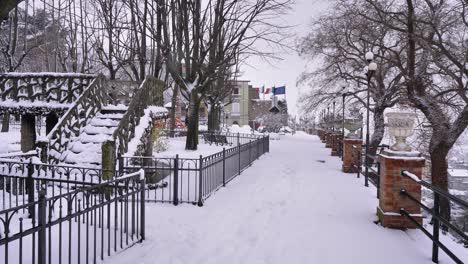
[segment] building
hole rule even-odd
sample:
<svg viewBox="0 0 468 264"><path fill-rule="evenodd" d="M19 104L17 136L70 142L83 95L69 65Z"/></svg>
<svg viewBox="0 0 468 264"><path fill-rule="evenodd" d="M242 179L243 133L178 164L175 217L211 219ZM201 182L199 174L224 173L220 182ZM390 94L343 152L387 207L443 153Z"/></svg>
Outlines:
<svg viewBox="0 0 468 264"><path fill-rule="evenodd" d="M283 99L279 100L275 97L263 100L259 99L258 93L255 98L251 99L250 116L250 125L256 129L260 126L264 127L269 131L274 132L283 126L287 126L288 120L288 112L287 101Z"/></svg>
<svg viewBox="0 0 468 264"><path fill-rule="evenodd" d="M236 124L240 126L249 125L249 112L251 100L252 93L249 91L254 89L249 85L249 81L241 80L231 81L234 82L234 86L231 98L226 99L226 103L230 101L230 104L226 105L224 114L225 118L225 123L229 126L233 124Z"/></svg>

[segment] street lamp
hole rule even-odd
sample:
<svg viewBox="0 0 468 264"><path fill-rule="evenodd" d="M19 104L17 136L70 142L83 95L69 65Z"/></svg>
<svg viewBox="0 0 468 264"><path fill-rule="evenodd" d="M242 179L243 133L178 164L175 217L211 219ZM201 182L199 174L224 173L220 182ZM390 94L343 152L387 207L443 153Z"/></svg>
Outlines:
<svg viewBox="0 0 468 264"><path fill-rule="evenodd" d="M369 124L370 102L370 84L372 76L373 76L377 69L377 65L374 61L373 63L374 58L374 54L370 51L365 54L365 58L368 63L369 63L367 67L366 65L365 72L367 79L367 107L366 112L367 110L366 123L366 134L365 155L365 186L368 187L368 174L369 168L368 170L369 163L368 165L369 159L368 160L369 148Z"/></svg>
<svg viewBox="0 0 468 264"><path fill-rule="evenodd" d="M335 120L336 122L335 117L335 101L333 101L333 114L332 125L333 123L332 129L334 133L335 130Z"/></svg>

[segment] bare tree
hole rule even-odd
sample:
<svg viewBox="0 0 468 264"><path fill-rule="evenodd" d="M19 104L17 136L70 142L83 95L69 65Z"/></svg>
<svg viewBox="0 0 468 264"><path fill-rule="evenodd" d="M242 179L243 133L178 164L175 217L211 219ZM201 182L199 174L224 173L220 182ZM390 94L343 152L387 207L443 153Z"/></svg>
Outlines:
<svg viewBox="0 0 468 264"><path fill-rule="evenodd" d="M404 47L404 53L394 51L395 65L404 74L406 93L410 103L424 114L431 126L432 132L429 149L430 155L432 184L444 190L448 190L447 154L468 125L468 105L467 90L468 70L466 66L468 62L468 44L465 37L468 32L466 24L466 2L425 0L421 1L409 0L393 2L365 0L367 12L359 12L360 17L390 29L403 41L400 45ZM450 205L448 200L442 198L441 205L441 215L446 219L450 219Z"/></svg>
<svg viewBox="0 0 468 264"><path fill-rule="evenodd" d="M371 154L375 154L377 147L382 140L385 132L384 119L384 110L397 104L400 97L399 89L402 85L402 74L395 70L387 46L396 45L389 39L391 33L386 27L375 31L375 23L355 19L355 14L349 1L340 1L333 7L333 13L321 17L314 22L312 32L302 40L299 46L301 54L304 58L321 62L322 67L315 69L311 72L304 72L299 80L300 83L309 84L311 90L303 96L301 103L304 110L308 112L320 105L328 104L336 99L340 99L344 81L350 88L350 95L347 99L348 103L358 102L373 113L374 129L370 142L370 148ZM379 68L370 83L370 93L373 103L368 106L365 98L367 94L367 79L362 68L367 64L364 58L367 51L373 51L379 60Z"/></svg>
<svg viewBox="0 0 468 264"><path fill-rule="evenodd" d="M167 20L162 20L163 37L161 43L167 68L175 82L180 86L181 92L189 101L188 133L186 144L186 149L195 150L198 144L198 115L199 107L213 83L217 80L220 72L224 72L233 66L236 57L240 54L246 54L254 50L253 44L264 37L260 29L274 26L271 21L273 15L284 12L291 4L291 0L254 0L250 1L228 0L209 0L202 4L201 0L190 1L184 0L171 0L166 3L162 12L163 17L172 17L175 22L171 23ZM175 31L171 37L171 29Z"/></svg>

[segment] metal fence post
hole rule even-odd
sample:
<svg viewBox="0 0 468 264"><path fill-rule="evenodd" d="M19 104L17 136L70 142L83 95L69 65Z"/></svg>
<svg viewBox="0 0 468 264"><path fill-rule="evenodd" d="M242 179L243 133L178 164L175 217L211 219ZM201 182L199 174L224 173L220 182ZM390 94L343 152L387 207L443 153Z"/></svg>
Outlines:
<svg viewBox="0 0 468 264"><path fill-rule="evenodd" d="M242 174L241 173L241 146L238 146L238 175Z"/></svg>
<svg viewBox="0 0 468 264"><path fill-rule="evenodd" d="M28 201L28 203L33 203L34 201L34 181L33 177L34 169L34 164L33 166L32 161L31 159L28 165L27 164L28 174L26 180L26 186ZM33 204L28 207L29 218L34 218L35 216L35 205Z"/></svg>
<svg viewBox="0 0 468 264"><path fill-rule="evenodd" d="M269 150L270 140L269 135L268 135L266 140L267 142L266 141L267 147L267 151L265 152L268 152L269 153L270 148Z"/></svg>
<svg viewBox="0 0 468 264"><path fill-rule="evenodd" d="M258 159L260 156L260 140L257 139L256 141L257 151L257 155L256 159Z"/></svg>
<svg viewBox="0 0 468 264"><path fill-rule="evenodd" d="M39 191L38 206L38 224L39 228L38 233L38 264L46 264L46 198L44 189Z"/></svg>
<svg viewBox="0 0 468 264"><path fill-rule="evenodd" d="M250 140L248 144L249 144L249 166L253 165L252 164L252 154L251 156L252 148L252 141Z"/></svg>
<svg viewBox="0 0 468 264"><path fill-rule="evenodd" d="M197 205L200 207L203 206L203 196L202 198L203 192L203 174L202 176L203 170L203 159L202 155L200 155L199 160L199 194L198 201Z"/></svg>
<svg viewBox="0 0 468 264"><path fill-rule="evenodd" d="M173 204L177 206L179 202L178 194L178 188L179 170L179 155L177 154L175 159L174 160L173 184Z"/></svg>
<svg viewBox="0 0 468 264"><path fill-rule="evenodd" d="M238 131L237 136L237 144L239 147L240 143L240 134Z"/></svg>
<svg viewBox="0 0 468 264"><path fill-rule="evenodd" d="M140 225L140 241L146 240L145 239L145 193L146 181L145 177L141 177L140 180Z"/></svg>
<svg viewBox="0 0 468 264"><path fill-rule="evenodd" d="M123 169L124 168L123 159L122 155L119 152L118 157L118 170L117 174L123 175L124 174Z"/></svg>
<svg viewBox="0 0 468 264"><path fill-rule="evenodd" d="M377 184L376 182L377 186L377 199L381 198L380 197L380 162L377 162Z"/></svg>
<svg viewBox="0 0 468 264"><path fill-rule="evenodd" d="M226 175L226 165L225 167L226 161L226 152L224 147L223 149L223 187L227 186L226 185L226 180L225 175L226 177L225 173Z"/></svg>
<svg viewBox="0 0 468 264"><path fill-rule="evenodd" d="M438 193L434 191L434 202L433 215L434 213L433 222L433 236L434 242L433 240L432 256L432 260L434 263L438 263L438 259L439 253L438 255L439 250L439 246L437 244L439 241L439 221L438 219L440 211L440 197Z"/></svg>
<svg viewBox="0 0 468 264"><path fill-rule="evenodd" d="M356 148L355 152L357 156L357 163L358 161L357 168L357 178L360 178L360 176L362 168L362 149L358 151Z"/></svg>

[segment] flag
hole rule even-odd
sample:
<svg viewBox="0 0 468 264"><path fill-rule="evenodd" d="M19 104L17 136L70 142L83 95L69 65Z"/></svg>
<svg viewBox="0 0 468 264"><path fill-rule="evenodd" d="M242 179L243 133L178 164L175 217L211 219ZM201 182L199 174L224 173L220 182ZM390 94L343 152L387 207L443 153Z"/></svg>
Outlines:
<svg viewBox="0 0 468 264"><path fill-rule="evenodd" d="M281 94L285 94L285 90L286 88L285 86L281 86L281 87L274 88L273 93L275 95Z"/></svg>
<svg viewBox="0 0 468 264"><path fill-rule="evenodd" d="M266 88L265 92L263 93L265 94L269 94L270 92L270 88Z"/></svg>
<svg viewBox="0 0 468 264"><path fill-rule="evenodd" d="M256 89L256 93L259 94L261 92L261 88L254 88Z"/></svg>
<svg viewBox="0 0 468 264"><path fill-rule="evenodd" d="M263 85L261 89L261 92L262 94L265 93L265 86Z"/></svg>

